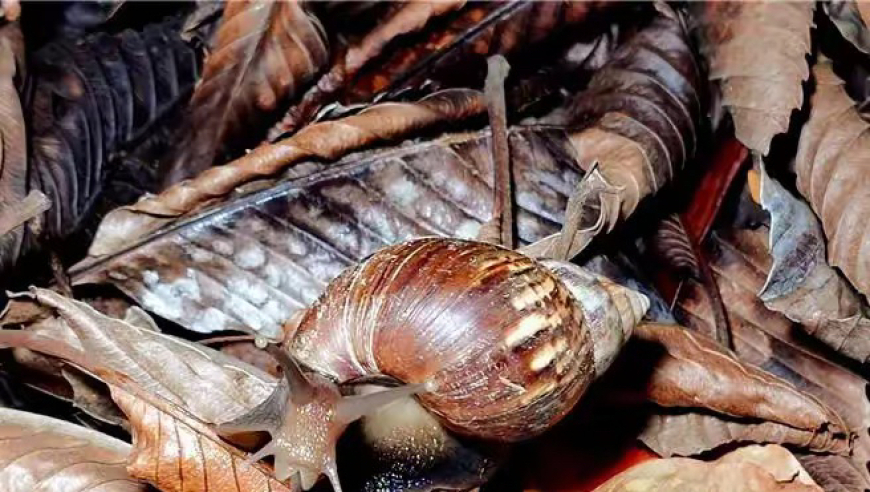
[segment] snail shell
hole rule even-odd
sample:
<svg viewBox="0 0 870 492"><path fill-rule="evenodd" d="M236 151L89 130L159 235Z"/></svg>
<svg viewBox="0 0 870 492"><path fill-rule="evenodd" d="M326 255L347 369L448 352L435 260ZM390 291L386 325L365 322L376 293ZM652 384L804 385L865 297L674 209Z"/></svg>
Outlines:
<svg viewBox="0 0 870 492"><path fill-rule="evenodd" d="M378 374L388 375L406 383L426 383L432 390L419 396L422 404L449 428L459 433L485 439L517 441L543 432L570 411L596 374L605 369L649 305L645 296L594 276L571 264L549 261L541 263L516 252L485 243L428 237L385 248L339 276L301 319L285 348L301 363L340 382Z"/></svg>

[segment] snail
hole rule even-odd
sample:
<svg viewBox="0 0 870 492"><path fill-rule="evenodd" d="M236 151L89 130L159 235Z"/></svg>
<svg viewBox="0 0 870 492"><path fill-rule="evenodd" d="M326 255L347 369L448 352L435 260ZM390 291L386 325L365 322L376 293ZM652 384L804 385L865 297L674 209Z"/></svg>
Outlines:
<svg viewBox="0 0 870 492"><path fill-rule="evenodd" d="M608 366L650 304L646 297L566 262L533 259L518 252L487 243L445 238L422 238L384 248L343 273L328 286L320 298L297 318L281 348L269 348L285 369L284 381L267 400L249 413L221 426L222 431L267 431L273 439L250 458L255 461L274 454L276 476L282 480L294 475L305 491L324 474L340 492L334 445L349 423L412 394L427 413L452 433L486 441L513 442L536 436L555 424L573 408L590 382ZM403 383L398 387L361 395L342 396L339 383L385 375Z"/></svg>

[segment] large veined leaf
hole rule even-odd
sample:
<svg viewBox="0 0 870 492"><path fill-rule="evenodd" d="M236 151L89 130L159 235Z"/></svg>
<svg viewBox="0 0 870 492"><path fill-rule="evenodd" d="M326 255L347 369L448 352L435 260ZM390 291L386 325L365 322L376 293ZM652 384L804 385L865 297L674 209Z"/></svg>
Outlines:
<svg viewBox="0 0 870 492"><path fill-rule="evenodd" d="M791 112L800 107L803 100L802 82L806 80L809 74L806 57L809 52L814 2L799 1L778 3L764 2L699 2L692 5L701 41L701 50L709 61L709 77L720 84L722 105L727 107L733 119L737 138L749 148L764 155L769 152L771 139L789 128Z"/></svg>
<svg viewBox="0 0 870 492"><path fill-rule="evenodd" d="M364 142L438 122L481 112L484 103L476 91L444 90L418 103L377 105L358 115L313 126L271 147L261 147L236 163L213 169L154 198L117 211L105 219L88 259L75 269L76 282L113 282L152 311L194 330L206 332L228 329L251 330L277 337L283 322L295 311L314 300L326 284L344 268L385 245L425 235L474 236L491 214L492 167L488 132L464 134L347 157L333 164L297 164L277 186L222 202L198 213L191 213L200 204L226 196L234 187L316 154L335 158ZM694 119L700 112L696 68L676 13L664 14L615 55L609 69L576 104L578 115L587 114L596 124L589 130L570 133L558 128L513 128L510 139L520 241L530 243L557 232L569 195L593 157L613 164L614 185L642 183L608 211L608 219L630 213L637 201L666 181L693 147ZM668 135L668 147L656 146L657 134L618 111L628 101L636 101L636 112L627 111ZM668 60L648 46L661 42L661 34L671 48ZM662 106L641 102L637 90ZM637 166L619 166L626 153ZM658 114L673 114L673 119L658 119Z"/></svg>
<svg viewBox="0 0 870 492"><path fill-rule="evenodd" d="M870 125L860 115L845 90L843 81L834 74L830 61L821 57L813 70L817 88L812 97L809 120L802 130L795 165L797 176L797 187L819 217L827 240L827 254L830 265L839 268L858 290L865 295L870 294L870 231L865 220L870 203L870 192L865 185L868 177L865 164L870 151Z"/></svg>
<svg viewBox="0 0 870 492"><path fill-rule="evenodd" d="M63 421L32 413L0 408L0 488L6 492L50 492L62 490L74 490L82 492L144 492L148 490L146 485L130 477L125 468L130 445L104 434Z"/></svg>
<svg viewBox="0 0 870 492"><path fill-rule="evenodd" d="M4 27L0 33L0 137L2 137L2 155L0 155L0 207L5 211L14 210L27 194L27 144L25 132L25 123L18 91L15 81L16 74L21 77L24 67L19 65L17 58L23 57L23 39L19 31L14 26L10 25ZM19 227L0 232L0 270L8 268L16 259L28 233L24 227Z"/></svg>
<svg viewBox="0 0 870 492"><path fill-rule="evenodd" d="M238 151L244 148L245 137L250 138L251 127L264 126L258 118L275 110L303 88L327 62L328 48L319 21L297 1L262 2L254 1L228 2L223 12L222 22L215 35L214 47L205 64L202 81L197 87L192 98L189 116L176 151L167 157L165 164L167 170L166 183L170 184L194 175L211 166L226 148Z"/></svg>

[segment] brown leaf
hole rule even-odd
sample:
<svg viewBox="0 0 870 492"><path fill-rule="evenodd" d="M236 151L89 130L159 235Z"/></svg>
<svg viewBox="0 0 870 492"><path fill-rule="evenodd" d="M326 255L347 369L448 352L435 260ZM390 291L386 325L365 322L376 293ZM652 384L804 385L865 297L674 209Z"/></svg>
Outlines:
<svg viewBox="0 0 870 492"><path fill-rule="evenodd" d="M700 274L699 266L695 251L682 220L679 215L672 214L662 219L652 238L650 246L654 255L663 261L665 266L673 271L697 278Z"/></svg>
<svg viewBox="0 0 870 492"><path fill-rule="evenodd" d="M692 5L701 39L701 51L709 61L709 78L720 83L722 103L731 112L737 138L752 150L767 155L773 137L788 130L791 112L800 107L803 99L802 81L806 80L809 74L806 57L809 52L814 3L803 1L782 3L756 2L700 2Z"/></svg>
<svg viewBox="0 0 870 492"><path fill-rule="evenodd" d="M249 462L245 453L221 440L211 428L189 414L185 410L131 384L112 385L112 396L129 419L133 430L133 451L129 459L128 469L131 475L150 482L166 492L182 492L192 490L208 492L269 491L282 492L291 490L288 486L276 480L264 465Z"/></svg>
<svg viewBox="0 0 870 492"><path fill-rule="evenodd" d="M674 177L695 150L699 120L702 113L702 99L697 65L680 16L665 5L659 4L660 13L649 27L639 32L616 51L606 65L595 73L588 87L569 106L546 119L548 123L582 125L585 129L571 136L579 165L589 173L572 197L568 207L580 217L565 224L577 231L565 230L566 236L572 238L568 256L576 256L598 233L611 231L618 221L631 215L642 199L656 192ZM525 249L531 256L554 256L558 239L554 236Z"/></svg>
<svg viewBox="0 0 870 492"><path fill-rule="evenodd" d="M486 109L483 97L477 91L458 89L433 94L416 103L375 105L359 114L336 121L320 123L274 145L262 146L236 161L210 169L194 178L171 187L159 195L113 211L104 219L88 254L98 257L118 252L135 240L155 231L211 200L224 196L245 183L279 173L292 165L308 159L335 160L350 152L375 143L400 138L422 129L480 114Z"/></svg>
<svg viewBox="0 0 870 492"><path fill-rule="evenodd" d="M816 82L816 91L811 100L812 109L808 121L802 130L795 165L798 188L820 218L825 235L828 239L827 254L830 265L838 267L862 294L870 295L870 270L868 260L870 253L866 247L870 242L866 218L870 207L870 196L865 183L868 175L864 170L864 163L870 150L870 125L863 120L843 87L843 82L834 74L830 61L821 57L813 69Z"/></svg>
<svg viewBox="0 0 870 492"><path fill-rule="evenodd" d="M724 235L720 233L714 234L709 243L708 255L732 327L735 350L741 359L758 366L789 381L797 387L824 402L842 416L849 428L858 434L851 459L855 464L849 468L858 470L864 485L870 489L870 479L866 465L870 459L870 436L866 433L870 424L870 403L866 396L866 379L836 364L816 351L817 347L808 347L792 322L783 316L766 308L756 294L763 286L771 266L771 260L767 252L768 231L765 227L756 231L740 230ZM704 290L696 282L688 282L681 291L681 298L674 312L691 327L704 331L704 326L713 323L709 303Z"/></svg>
<svg viewBox="0 0 870 492"><path fill-rule="evenodd" d="M251 125L257 126L257 119L264 113L272 112L300 91L327 62L328 52L324 34L318 20L306 11L301 2L293 1L268 2L239 1L226 3L221 25L215 35L214 48L203 69L203 79L194 92L185 129L175 148L179 150L166 158L167 185L195 175L211 166L225 146L233 147L251 131Z"/></svg>
<svg viewBox="0 0 870 492"><path fill-rule="evenodd" d="M635 344L627 349L626 359L635 361L633 375L637 376L637 367L652 367L652 372L642 391L647 399L667 409L678 409L653 418L641 438L660 455L695 454L729 442L745 440L803 445L815 451L845 453L850 449L851 438L849 428L839 415L815 398L802 392L786 381L754 366L739 361L734 355L723 351L716 342L677 325L640 324L635 331ZM698 410L714 413L712 415L691 413Z"/></svg>
<svg viewBox="0 0 870 492"><path fill-rule="evenodd" d="M866 472L859 469L853 461L846 457L834 455L826 455L806 454L797 456L801 464L820 486L827 492L865 492L870 486L865 478Z"/></svg>
<svg viewBox="0 0 870 492"><path fill-rule="evenodd" d="M0 408L0 487L5 492L58 491L62 490L120 492L147 491L146 485L131 478L125 469L125 464L130 448L128 444L101 433L66 422L36 414Z"/></svg>
<svg viewBox="0 0 870 492"><path fill-rule="evenodd" d="M784 314L811 334L839 352L863 362L870 358L870 319L866 318L862 300L847 281L826 262L824 236L817 218L805 203L794 197L761 169L761 204L771 214L770 247L773 263L766 282L758 295L768 308Z"/></svg>
<svg viewBox="0 0 870 492"><path fill-rule="evenodd" d="M706 492L710 491L745 492L799 491L804 492L823 491L807 474L798 461L788 450L778 445L744 447L731 452L712 462L680 458L648 461L621 473L596 489L595 492L630 491L634 492L657 491Z"/></svg>

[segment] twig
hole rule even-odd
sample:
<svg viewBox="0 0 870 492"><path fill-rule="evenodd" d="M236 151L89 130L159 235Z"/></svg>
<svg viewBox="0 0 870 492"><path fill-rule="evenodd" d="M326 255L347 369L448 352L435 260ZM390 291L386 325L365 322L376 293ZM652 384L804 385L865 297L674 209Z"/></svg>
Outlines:
<svg viewBox="0 0 870 492"><path fill-rule="evenodd" d="M498 243L512 249L514 245L510 151L508 137L504 83L510 69L506 60L500 54L488 58L488 71L485 83L485 96L491 131L491 150L493 158L494 177L492 218L482 229L478 237L482 240Z"/></svg>

